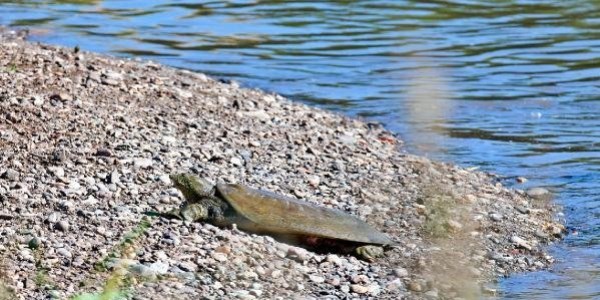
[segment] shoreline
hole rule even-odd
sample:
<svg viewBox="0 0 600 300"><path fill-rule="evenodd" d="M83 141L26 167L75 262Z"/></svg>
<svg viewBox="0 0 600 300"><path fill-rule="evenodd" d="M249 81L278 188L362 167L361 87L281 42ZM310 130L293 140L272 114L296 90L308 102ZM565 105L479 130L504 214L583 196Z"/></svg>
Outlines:
<svg viewBox="0 0 600 300"><path fill-rule="evenodd" d="M4 115L0 120L0 210L2 226L2 281L23 299L60 298L112 289L144 299L261 299L374 297L378 298L437 299L471 298L495 292L485 284L500 276L546 268L554 261L545 251L546 245L563 236L565 228L554 219L560 209L548 199L533 199L521 191L503 188L492 176L401 152L402 142L384 128L290 101L279 95L221 82L205 75L161 65L24 41L22 34L0 29L0 106ZM400 245L372 264L339 254L316 254L269 238L197 223L187 226L175 220L145 217L146 211L168 211L184 200L172 186L167 174L188 170L218 181L246 184L348 212L373 225Z"/></svg>

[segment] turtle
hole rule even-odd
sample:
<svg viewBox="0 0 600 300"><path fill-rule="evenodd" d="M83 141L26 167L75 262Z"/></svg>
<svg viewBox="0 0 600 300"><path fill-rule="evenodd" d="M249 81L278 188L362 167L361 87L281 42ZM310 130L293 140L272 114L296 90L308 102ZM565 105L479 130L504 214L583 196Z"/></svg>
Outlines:
<svg viewBox="0 0 600 300"><path fill-rule="evenodd" d="M207 179L184 173L169 175L176 188L181 191L186 200L179 208L171 211L170 215L175 216L186 222L203 221L221 227L228 227L236 224L237 228L247 232L271 236L277 240L287 243L301 246L319 252L332 252L331 250L354 255L363 260L372 261L377 257L383 256L385 250L395 246L395 242L382 233L358 218L338 210L315 205L290 197L263 190L255 189L239 184L211 184Z"/></svg>

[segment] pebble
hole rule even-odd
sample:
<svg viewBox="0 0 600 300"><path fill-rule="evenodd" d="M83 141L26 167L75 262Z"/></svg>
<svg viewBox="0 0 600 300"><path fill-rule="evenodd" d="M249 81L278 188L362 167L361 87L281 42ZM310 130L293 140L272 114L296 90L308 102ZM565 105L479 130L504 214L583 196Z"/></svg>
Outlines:
<svg viewBox="0 0 600 300"><path fill-rule="evenodd" d="M518 236L512 236L510 240L511 240L511 242L520 247L531 251L532 247L527 241L522 238Z"/></svg>
<svg viewBox="0 0 600 300"><path fill-rule="evenodd" d="M64 169L61 167L48 167L49 172L55 176L60 178L64 177L65 173Z"/></svg>
<svg viewBox="0 0 600 300"><path fill-rule="evenodd" d="M499 222L503 220L503 216L497 213L490 213L489 215L490 219L496 222Z"/></svg>
<svg viewBox="0 0 600 300"><path fill-rule="evenodd" d="M59 213L55 212L52 212L46 219L46 221L52 224L57 223L59 221L60 217Z"/></svg>
<svg viewBox="0 0 600 300"><path fill-rule="evenodd" d="M231 164L232 164L237 167L239 167L243 166L243 162L240 158L236 157L232 157L230 160Z"/></svg>
<svg viewBox="0 0 600 300"><path fill-rule="evenodd" d="M515 209L519 212L523 214L529 214L531 210L528 208L520 205L516 205L518 206L515 206Z"/></svg>
<svg viewBox="0 0 600 300"><path fill-rule="evenodd" d="M306 260L310 259L309 252L306 250L302 248L298 247L293 247L293 246L288 248L286 256L288 258L301 262L308 261Z"/></svg>
<svg viewBox="0 0 600 300"><path fill-rule="evenodd" d="M146 279L147 280L153 280L156 278L157 274L157 270L140 263L136 263L129 266L129 271L138 276L140 276Z"/></svg>
<svg viewBox="0 0 600 300"><path fill-rule="evenodd" d="M417 292L421 292L423 291L423 287L422 286L419 282L415 281L410 281L408 285L408 289L411 291Z"/></svg>
<svg viewBox="0 0 600 300"><path fill-rule="evenodd" d="M66 249L64 248L59 248L55 251L60 255L67 258L71 258L72 257L72 253Z"/></svg>
<svg viewBox="0 0 600 300"><path fill-rule="evenodd" d="M69 94L65 92L59 92L61 93L54 94L50 96L50 99L53 100L58 100L63 102L72 101L73 101L73 97Z"/></svg>
<svg viewBox="0 0 600 300"><path fill-rule="evenodd" d="M41 244L40 238L34 237L30 239L28 243L28 247L33 250L38 249Z"/></svg>
<svg viewBox="0 0 600 300"><path fill-rule="evenodd" d="M349 287L351 287L351 291L358 294L364 294L368 292L369 292L369 288L365 286L358 284L353 284Z"/></svg>
<svg viewBox="0 0 600 300"><path fill-rule="evenodd" d="M393 271L393 272L395 276L401 278L406 277L410 274L409 273L405 268L395 268Z"/></svg>
<svg viewBox="0 0 600 300"><path fill-rule="evenodd" d="M386 285L386 289L393 292L394 291L396 291L404 289L404 285L403 281L399 278L397 278L391 281Z"/></svg>
<svg viewBox="0 0 600 300"><path fill-rule="evenodd" d="M153 161L150 159L140 158L133 160L133 164L135 168L139 168L144 169L151 167L153 165Z"/></svg>
<svg viewBox="0 0 600 300"><path fill-rule="evenodd" d="M67 221L61 220L55 224L56 229L61 230L59 231L67 232L69 229L69 223Z"/></svg>
<svg viewBox="0 0 600 300"><path fill-rule="evenodd" d="M325 282L325 278L321 276L313 275L309 275L309 280L315 283L319 284Z"/></svg>
<svg viewBox="0 0 600 300"><path fill-rule="evenodd" d="M101 156L108 157L112 156L112 152L108 149L104 148L98 148L96 151L95 155L97 156Z"/></svg>
<svg viewBox="0 0 600 300"><path fill-rule="evenodd" d="M227 255L221 252L216 252L211 254L212 258L219 262L223 262L227 261Z"/></svg>
<svg viewBox="0 0 600 300"><path fill-rule="evenodd" d="M149 268L155 273L159 275L162 275L167 274L167 273L169 269L169 264L161 262L155 262L151 264L150 264Z"/></svg>
<svg viewBox="0 0 600 300"><path fill-rule="evenodd" d="M357 283L368 284L369 282L369 277L363 274L358 275L353 276L352 275L351 282L356 284Z"/></svg>
<svg viewBox="0 0 600 300"><path fill-rule="evenodd" d="M15 181L19 179L19 174L17 171L10 169L9 169L5 171L0 177L6 179L13 181Z"/></svg>
<svg viewBox="0 0 600 300"><path fill-rule="evenodd" d="M333 264L337 266L341 266L343 263L342 259L337 255L333 254L328 254L325 260L328 262Z"/></svg>
<svg viewBox="0 0 600 300"><path fill-rule="evenodd" d="M439 297L438 292L434 290L431 290L424 293L424 294L427 299L438 299Z"/></svg>
<svg viewBox="0 0 600 300"><path fill-rule="evenodd" d="M450 231L454 232L458 232L462 230L463 226L462 224L457 221L453 220L448 220L447 223L447 225Z"/></svg>
<svg viewBox="0 0 600 300"><path fill-rule="evenodd" d="M318 187L321 181L319 176L313 175L309 175L311 176L307 176L307 180L310 185L314 187Z"/></svg>

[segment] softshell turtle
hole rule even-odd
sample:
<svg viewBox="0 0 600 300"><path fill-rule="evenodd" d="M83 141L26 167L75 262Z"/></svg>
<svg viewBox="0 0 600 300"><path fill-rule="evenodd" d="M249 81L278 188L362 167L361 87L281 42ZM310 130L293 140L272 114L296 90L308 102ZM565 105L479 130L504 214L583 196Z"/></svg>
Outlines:
<svg viewBox="0 0 600 300"><path fill-rule="evenodd" d="M333 250L348 253L352 253L363 259L369 260L382 255L384 247L393 246L394 242L385 235L358 218L337 210L318 206L292 198L266 191L254 189L238 184L221 184L213 185L206 180L187 174L170 175L170 177L175 186L181 191L187 200L180 209L174 210L173 214L188 222L199 221L205 221L221 227L229 226L235 223L238 229L254 233L270 235L279 240L294 244L298 244L319 251L329 251Z"/></svg>

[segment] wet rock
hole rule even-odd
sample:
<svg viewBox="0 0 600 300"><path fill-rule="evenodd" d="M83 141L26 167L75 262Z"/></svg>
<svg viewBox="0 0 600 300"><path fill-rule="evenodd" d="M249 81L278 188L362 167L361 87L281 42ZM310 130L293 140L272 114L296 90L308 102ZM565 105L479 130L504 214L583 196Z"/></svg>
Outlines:
<svg viewBox="0 0 600 300"><path fill-rule="evenodd" d="M539 187L535 187L537 188L532 188L527 190L526 192L529 197L536 199L541 200L549 198L551 195L550 191L547 190L547 189Z"/></svg>
<svg viewBox="0 0 600 300"><path fill-rule="evenodd" d="M524 183L528 181L525 177L522 177L520 176L516 178L516 182L520 183Z"/></svg>

